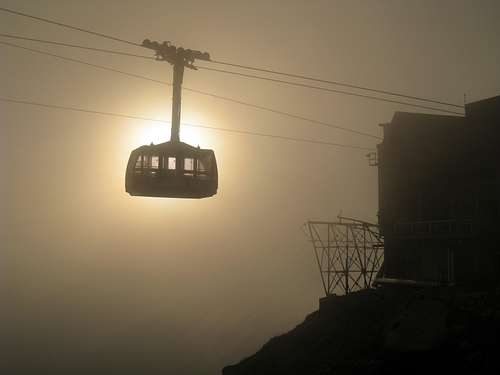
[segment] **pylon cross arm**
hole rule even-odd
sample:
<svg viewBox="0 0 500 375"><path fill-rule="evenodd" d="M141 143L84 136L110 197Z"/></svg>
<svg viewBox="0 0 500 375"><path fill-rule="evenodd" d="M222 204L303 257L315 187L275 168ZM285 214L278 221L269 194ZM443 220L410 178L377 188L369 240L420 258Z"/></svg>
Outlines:
<svg viewBox="0 0 500 375"><path fill-rule="evenodd" d="M165 41L162 43L145 39L142 44L143 47L154 50L156 55L157 60L166 61L173 65L180 62L185 66L192 69L196 69L197 68L193 65L195 60L199 60L210 61L210 55L206 52L197 51L197 50L186 49L172 45L169 41Z"/></svg>

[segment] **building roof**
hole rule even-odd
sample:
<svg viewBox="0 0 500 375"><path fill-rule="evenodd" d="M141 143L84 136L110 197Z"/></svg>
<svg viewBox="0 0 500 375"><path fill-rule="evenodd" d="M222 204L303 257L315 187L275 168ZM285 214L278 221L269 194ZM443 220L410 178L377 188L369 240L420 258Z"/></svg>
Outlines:
<svg viewBox="0 0 500 375"><path fill-rule="evenodd" d="M458 159L464 155L469 155L473 152L484 154L484 158L495 153L491 150L497 149L500 142L500 95L465 105L466 116L452 116L448 115L402 112L395 112L391 122L382 125L384 132L384 139L378 147L387 154L394 153L400 158L413 158L412 154L419 153L418 159L426 158L430 160Z"/></svg>
<svg viewBox="0 0 500 375"><path fill-rule="evenodd" d="M477 119L477 118L484 119L500 119L500 95L497 96L474 102L466 104L465 106L466 118Z"/></svg>
<svg viewBox="0 0 500 375"><path fill-rule="evenodd" d="M427 126L438 127L457 126L464 125L465 120L490 119L500 119L500 95L497 96L466 104L465 107L465 116L460 116L424 113L400 112L395 112L390 123L382 124L380 125L385 128L394 126L401 127L415 127L424 128Z"/></svg>

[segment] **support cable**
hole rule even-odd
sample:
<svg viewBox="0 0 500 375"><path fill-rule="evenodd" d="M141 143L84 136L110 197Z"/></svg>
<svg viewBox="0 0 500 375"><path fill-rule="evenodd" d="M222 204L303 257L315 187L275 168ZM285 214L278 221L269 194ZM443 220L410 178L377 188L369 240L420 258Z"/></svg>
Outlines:
<svg viewBox="0 0 500 375"><path fill-rule="evenodd" d="M151 60L156 60L156 58L150 56L134 54L126 52L100 48L91 47L61 42L47 40L27 37L16 35L1 33L0 32L0 36L13 39L23 40L41 43L67 47L80 49L113 54L118 55L133 57L141 58Z"/></svg>
<svg viewBox="0 0 500 375"><path fill-rule="evenodd" d="M346 148L367 151L372 151L375 149L366 147L315 140L311 139L291 137L264 133L233 129L211 126L186 123L182 123L183 126L193 127L214 130L224 132L272 138L290 141L317 144L329 146ZM139 116L93 110L75 107L49 104L37 102L0 97L0 101L10 103L27 105L62 110L109 116L123 118L155 122L164 123L170 123L170 121Z"/></svg>
<svg viewBox="0 0 500 375"><path fill-rule="evenodd" d="M372 100L397 104L413 107L417 108L443 112L452 114L463 115L463 113L444 109L416 104L379 97L357 93L311 85L302 83L264 77L243 73L213 68L205 67L197 65L196 68L206 70L223 73L250 78L268 81L290 85L300 87L313 89L323 91L357 97Z"/></svg>
<svg viewBox="0 0 500 375"><path fill-rule="evenodd" d="M438 104L450 106L458 108L463 108L463 106L452 103L410 95L392 91L379 89L337 81L321 79L313 77L274 70L256 67L216 60L211 60L210 62L217 64L251 70L297 78L307 80L341 86L395 96ZM3 7L0 7L0 11L16 15L30 18L39 21L48 23L97 36L139 47L143 47L141 44L90 30L70 25L45 18L31 15Z"/></svg>
<svg viewBox="0 0 500 375"><path fill-rule="evenodd" d="M308 80L316 82L329 84L362 90L374 92L388 95L395 96L438 104L460 108L464 108L464 105L458 105L453 103L436 100L422 97L414 96L397 92L373 88L365 86L356 85L338 81L321 79L308 76L290 73L269 69L255 67L215 60L210 60L211 63L240 68L250 70L285 76L293 78Z"/></svg>
<svg viewBox="0 0 500 375"><path fill-rule="evenodd" d="M199 69L234 75L249 78L273 82L283 84L333 93L361 98L383 102L385 102L423 109L459 115L463 115L463 113L440 108L427 106L375 96L351 92L307 84L291 81L277 79L249 74L197 65L196 68ZM9 34L2 33L0 36L11 38L31 41L62 46L102 52L140 58L150 60L157 60L153 57L134 54L120 51L90 47L72 44L25 37Z"/></svg>
<svg viewBox="0 0 500 375"><path fill-rule="evenodd" d="M377 139L382 139L382 137L348 128L299 115L286 112L275 109L254 104L227 97L199 90L186 87L183 87L183 90L218 99L245 106L252 108L261 110L308 122L352 133ZM148 77L96 64L91 63L78 59L71 58L35 49L30 48L7 42L0 41L0 44L6 45L12 47L21 49L36 53L53 57L72 62L77 63L112 72L161 84L171 86L172 83L155 79Z"/></svg>
<svg viewBox="0 0 500 375"><path fill-rule="evenodd" d="M344 95L390 103L428 110L448 113L463 116L463 113L440 108L432 107L395 100L369 95L362 94L346 91L333 89L319 86L308 85L308 84L265 77L250 74L235 72L228 70L212 68L197 65L196 68L199 69L234 75L243 77L256 79L294 86L299 87L312 89ZM99 48L88 47L74 44L64 43L40 39L23 37L22 36L7 34L0 34L0 36L17 39L26 40L43 43L52 44L60 46L76 48L108 53L140 58L150 60L157 60L153 57L133 54L125 52Z"/></svg>
<svg viewBox="0 0 500 375"><path fill-rule="evenodd" d="M141 44L130 41L112 36L90 30L70 25L52 20L45 18L39 17L17 11L2 7L0 7L0 11L1 11L16 15L33 19L39 21L78 31L86 33L108 39L140 47L142 47Z"/></svg>

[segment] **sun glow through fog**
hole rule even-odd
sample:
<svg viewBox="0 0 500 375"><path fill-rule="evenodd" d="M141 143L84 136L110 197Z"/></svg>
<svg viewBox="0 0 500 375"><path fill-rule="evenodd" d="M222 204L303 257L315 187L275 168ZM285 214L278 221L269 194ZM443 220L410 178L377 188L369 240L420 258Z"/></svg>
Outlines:
<svg viewBox="0 0 500 375"><path fill-rule="evenodd" d="M170 139L171 127L171 122L160 123L162 122L142 121L137 123L137 126L132 133L130 141L132 147L138 147L142 145L157 144L169 141ZM210 136L207 137L207 130L189 125L206 125L201 115L186 111L186 113L183 113L180 131L180 140L186 143L204 148L210 148L210 143L212 140ZM165 116L152 116L152 118L165 118Z"/></svg>

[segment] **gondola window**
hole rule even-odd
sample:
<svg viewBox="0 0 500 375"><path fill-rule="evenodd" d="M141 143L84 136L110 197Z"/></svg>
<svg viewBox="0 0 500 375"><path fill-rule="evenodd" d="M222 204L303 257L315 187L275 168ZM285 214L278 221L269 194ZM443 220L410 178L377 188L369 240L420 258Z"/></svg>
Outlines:
<svg viewBox="0 0 500 375"><path fill-rule="evenodd" d="M159 167L159 156L152 156L151 159L151 166L149 166L153 169L158 169Z"/></svg>
<svg viewBox="0 0 500 375"><path fill-rule="evenodd" d="M204 175L208 174L208 172L210 168L210 160L208 159L202 158L204 159L198 159L197 168L198 175L199 174Z"/></svg>
<svg viewBox="0 0 500 375"><path fill-rule="evenodd" d="M176 168L176 158L174 157L168 157L168 169L171 170L175 170Z"/></svg>
<svg viewBox="0 0 500 375"><path fill-rule="evenodd" d="M141 155L137 158L135 166L136 169L141 169L143 166L143 156Z"/></svg>

